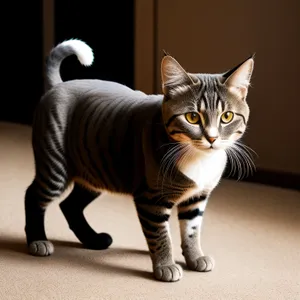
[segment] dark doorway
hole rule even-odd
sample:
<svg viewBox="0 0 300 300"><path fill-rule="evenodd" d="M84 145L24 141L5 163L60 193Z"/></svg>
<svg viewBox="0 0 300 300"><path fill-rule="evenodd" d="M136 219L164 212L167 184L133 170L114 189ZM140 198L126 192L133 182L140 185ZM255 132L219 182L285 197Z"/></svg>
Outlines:
<svg viewBox="0 0 300 300"><path fill-rule="evenodd" d="M33 110L43 91L43 40L42 31L43 27L42 12L42 1L18 1L17 3L8 1L3 8L2 12L7 17L7 21L2 29L3 36L2 37L2 51L1 72L4 78L2 81L2 90L0 114L0 121L5 121L26 124L30 124L32 120Z"/></svg>
<svg viewBox="0 0 300 300"><path fill-rule="evenodd" d="M89 78L115 81L126 85L133 88L134 78L134 0L116 1L73 0L59 1L55 2L55 44L59 43L66 39L77 38L86 42L94 50L95 59L92 66L86 68L80 65L75 56L66 59L63 63L61 69L61 73L63 80Z"/></svg>
<svg viewBox="0 0 300 300"><path fill-rule="evenodd" d="M93 65L87 68L80 65L75 57L69 57L63 62L61 70L63 80L88 78L110 80L121 83L133 88L134 80L134 0L114 1L75 0L55 1L54 5L55 44L71 38L77 38L84 41L93 48L95 59ZM34 110L44 91L43 72L43 1L25 1L24 3L18 2L17 8L14 2L5 4L5 12L9 17L8 29L3 31L4 52L1 72L5 78L3 85L3 93L1 98L0 121L6 121L31 125Z"/></svg>

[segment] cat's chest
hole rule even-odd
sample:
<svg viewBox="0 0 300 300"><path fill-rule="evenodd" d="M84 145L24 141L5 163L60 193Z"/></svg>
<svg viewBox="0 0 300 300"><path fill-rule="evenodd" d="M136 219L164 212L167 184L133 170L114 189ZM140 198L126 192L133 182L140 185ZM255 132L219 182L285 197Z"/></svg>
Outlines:
<svg viewBox="0 0 300 300"><path fill-rule="evenodd" d="M196 183L196 188L188 192L192 194L203 191L209 191L213 189L218 183L222 174L226 164L227 158L225 151L220 150L209 154L205 154L205 155L200 152L193 155L188 158L190 159L184 159L178 163L178 169L186 176L192 180Z"/></svg>

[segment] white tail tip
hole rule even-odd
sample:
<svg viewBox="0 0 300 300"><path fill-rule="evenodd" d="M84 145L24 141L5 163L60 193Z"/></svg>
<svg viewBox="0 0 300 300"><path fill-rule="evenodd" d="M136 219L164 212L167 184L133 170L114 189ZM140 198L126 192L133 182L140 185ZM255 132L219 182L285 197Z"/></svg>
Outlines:
<svg viewBox="0 0 300 300"><path fill-rule="evenodd" d="M71 39L61 43L61 46L67 46L72 48L74 52L81 64L85 66L89 66L92 65L94 59L94 55L92 49L84 42L80 40L76 39Z"/></svg>

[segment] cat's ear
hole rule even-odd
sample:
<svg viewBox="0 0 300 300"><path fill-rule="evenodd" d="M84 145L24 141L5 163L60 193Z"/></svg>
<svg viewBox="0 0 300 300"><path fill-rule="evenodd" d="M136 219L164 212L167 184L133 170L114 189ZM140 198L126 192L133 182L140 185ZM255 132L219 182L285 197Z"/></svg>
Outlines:
<svg viewBox="0 0 300 300"><path fill-rule="evenodd" d="M252 56L248 58L237 66L232 69L224 74L222 75L225 79L224 85L232 92L236 94L243 99L245 99L247 95L248 91L248 89L254 66L254 57L252 54Z"/></svg>
<svg viewBox="0 0 300 300"><path fill-rule="evenodd" d="M165 52L165 55L162 60L161 65L161 70L162 88L163 92L165 95L170 93L173 89L178 89L178 88L190 85L195 84L199 81L197 77L193 75L186 72L183 68L173 57L169 55Z"/></svg>

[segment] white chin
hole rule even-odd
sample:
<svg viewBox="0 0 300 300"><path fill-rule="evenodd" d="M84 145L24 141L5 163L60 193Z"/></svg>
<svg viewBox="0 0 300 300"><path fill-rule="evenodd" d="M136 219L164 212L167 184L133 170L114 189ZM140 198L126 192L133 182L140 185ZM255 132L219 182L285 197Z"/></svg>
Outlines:
<svg viewBox="0 0 300 300"><path fill-rule="evenodd" d="M221 149L219 148L221 147L211 146L206 150L215 151Z"/></svg>

